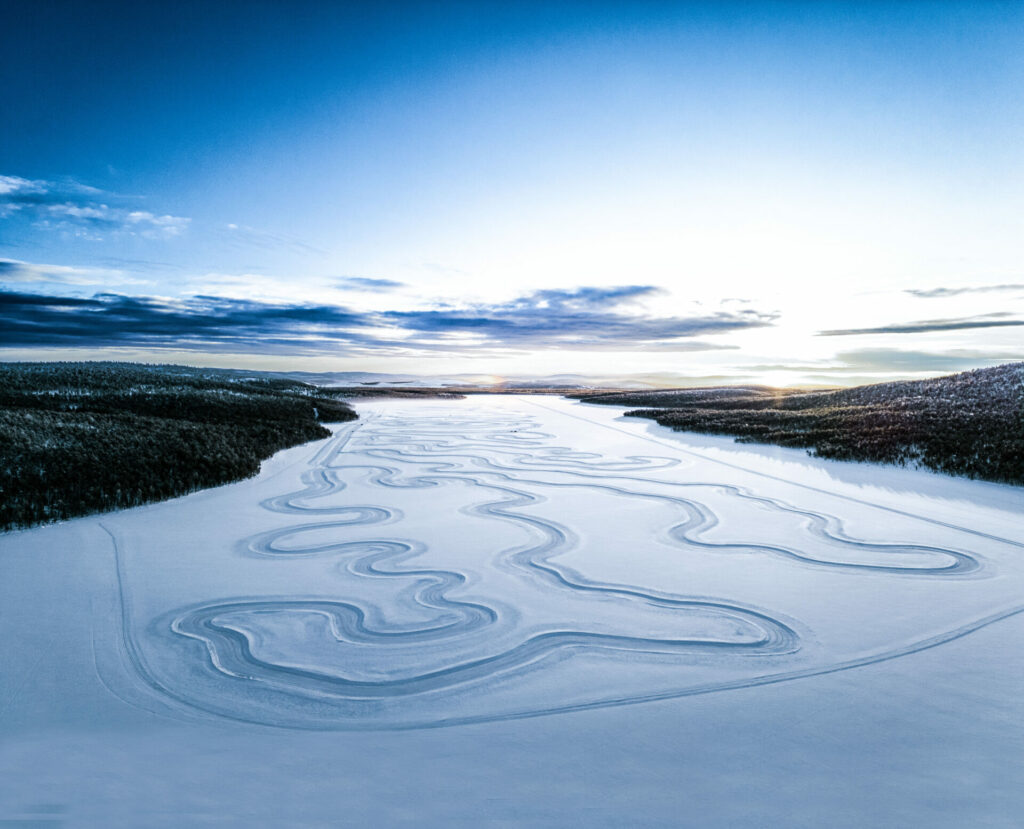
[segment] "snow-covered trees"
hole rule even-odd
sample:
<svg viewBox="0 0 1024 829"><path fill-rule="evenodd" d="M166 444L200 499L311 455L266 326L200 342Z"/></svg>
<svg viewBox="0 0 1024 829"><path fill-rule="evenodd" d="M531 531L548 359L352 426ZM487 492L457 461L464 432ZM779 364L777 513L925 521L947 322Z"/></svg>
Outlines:
<svg viewBox="0 0 1024 829"><path fill-rule="evenodd" d="M805 392L747 387L585 395L573 395L590 402L649 407L627 413L649 418L676 430L731 435L742 441L753 441L807 448L813 453L828 458L922 465L933 470L989 480L1024 484L1024 363L1015 363L933 379L887 383L823 392Z"/></svg>
<svg viewBox="0 0 1024 829"><path fill-rule="evenodd" d="M0 363L0 529L25 526L115 508L134 506L255 475L262 460L284 448L330 434L320 423L355 419L355 412L341 401L310 386L293 381L182 367L107 363Z"/></svg>

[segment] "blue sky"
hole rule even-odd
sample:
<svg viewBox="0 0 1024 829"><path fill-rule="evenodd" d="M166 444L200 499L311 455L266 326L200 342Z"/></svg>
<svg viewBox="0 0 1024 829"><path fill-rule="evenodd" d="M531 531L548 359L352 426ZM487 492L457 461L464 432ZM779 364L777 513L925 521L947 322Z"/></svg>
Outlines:
<svg viewBox="0 0 1024 829"><path fill-rule="evenodd" d="M137 359L281 369L513 374L663 374L711 383L724 379L833 383L937 373L1024 358L1024 3L638 3L602 4L70 3L24 2L7 5L0 134L0 359Z"/></svg>

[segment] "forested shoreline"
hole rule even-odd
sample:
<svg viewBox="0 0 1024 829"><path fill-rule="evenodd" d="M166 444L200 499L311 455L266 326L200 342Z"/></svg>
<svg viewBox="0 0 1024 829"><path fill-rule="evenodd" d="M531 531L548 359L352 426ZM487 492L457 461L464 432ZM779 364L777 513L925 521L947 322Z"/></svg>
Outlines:
<svg viewBox="0 0 1024 829"><path fill-rule="evenodd" d="M461 397L474 389L321 387L263 373L124 363L0 363L0 530L20 528L108 510L136 506L247 478L258 472L261 462L280 450L330 435L323 423L353 420L357 415L341 398L407 397ZM585 391L567 395L591 403L642 407L626 412L678 430L733 436L742 442L760 442L803 448L820 457L921 466L944 473L1024 485L1024 362L927 380L887 383L828 391L809 391L750 386L642 391Z"/></svg>
<svg viewBox="0 0 1024 829"><path fill-rule="evenodd" d="M803 391L754 386L611 393L576 393L569 396L591 403L645 407L629 411L626 415L648 418L675 430L734 436L741 442L760 442L807 449L810 454L831 459L867 461L919 466L945 473L998 482L1024 484L1024 363L1015 363L926 380L893 382L829 391Z"/></svg>
<svg viewBox="0 0 1024 829"><path fill-rule="evenodd" d="M120 363L0 363L0 529L21 528L107 510L136 506L255 476L262 461L283 449L330 435L324 423L353 420L357 414L335 394L300 382L234 371Z"/></svg>

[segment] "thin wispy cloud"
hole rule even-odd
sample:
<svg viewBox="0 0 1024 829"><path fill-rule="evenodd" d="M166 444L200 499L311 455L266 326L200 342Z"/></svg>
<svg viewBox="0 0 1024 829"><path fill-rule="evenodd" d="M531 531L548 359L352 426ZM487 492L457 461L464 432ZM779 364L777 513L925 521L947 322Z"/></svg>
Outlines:
<svg viewBox="0 0 1024 829"><path fill-rule="evenodd" d="M344 277L337 280L336 284L340 289L373 293L383 293L393 291L405 287L406 283L389 279L358 277Z"/></svg>
<svg viewBox="0 0 1024 829"><path fill-rule="evenodd" d="M11 210L29 207L43 207L66 204L85 204L99 199L105 194L99 189L70 180L59 182L26 179L18 176L0 175L0 210Z"/></svg>
<svg viewBox="0 0 1024 829"><path fill-rule="evenodd" d="M118 203L124 198L72 180L64 181L31 180L16 176L0 175L0 218L23 216L29 218L37 227L66 231L89 238L99 239L118 234L135 235L150 238L170 238L181 235L189 227L190 219L168 214L159 214Z"/></svg>
<svg viewBox="0 0 1024 829"><path fill-rule="evenodd" d="M1007 319L1012 315L1006 312L999 312L990 314L959 318L923 320L904 323L897 323L873 327L829 330L819 332L818 336L845 336L875 334L909 334L1002 327L1024 326L1024 320L1015 318Z"/></svg>
<svg viewBox="0 0 1024 829"><path fill-rule="evenodd" d="M702 351L730 347L701 341L697 337L771 325L775 315L748 311L687 317L659 317L622 310L621 305L654 292L650 287L631 286L618 288L583 288L572 291L543 290L500 304L414 311L357 311L338 305L258 302L214 296L167 299L103 293L90 297L50 296L14 291L0 292L0 347L100 347L121 346L207 350L217 352L259 351L271 347L279 353L361 353L364 349L427 353L553 347L590 350Z"/></svg>
<svg viewBox="0 0 1024 829"><path fill-rule="evenodd" d="M0 259L0 283L35 284L45 284L75 286L90 286L120 284L144 284L143 280L132 278L119 269L109 268L66 266L47 264L38 264L10 259Z"/></svg>
<svg viewBox="0 0 1024 829"><path fill-rule="evenodd" d="M103 264L112 268L121 269L128 268L134 271L155 272L171 272L184 270L182 266L168 262L118 256L111 256L98 260Z"/></svg>
<svg viewBox="0 0 1024 829"><path fill-rule="evenodd" d="M218 238L234 247L253 247L265 250L281 249L300 254L321 256L327 254L324 250L289 236L273 233L246 225L235 223L229 223L220 228Z"/></svg>
<svg viewBox="0 0 1024 829"><path fill-rule="evenodd" d="M832 375L859 374L865 372L892 373L921 372L954 372L1003 363L1024 360L1024 348L1014 351L996 351L973 349L954 349L947 351L931 351L890 348L854 349L840 352L829 361L794 361L779 363L747 365L741 366L744 370L757 373L781 371L799 373L813 372Z"/></svg>
<svg viewBox="0 0 1024 829"><path fill-rule="evenodd" d="M1024 283L1007 283L994 285L959 287L952 288L938 287L931 289L909 289L904 292L919 298L942 298L962 295L1004 292L1024 292Z"/></svg>
<svg viewBox="0 0 1024 829"><path fill-rule="evenodd" d="M945 352L881 348L877 349L859 349L837 353L836 358L846 364L835 371L871 371L887 373L898 372L911 372L958 371L1024 359L1024 348L1015 351L986 351L975 349L956 349Z"/></svg>

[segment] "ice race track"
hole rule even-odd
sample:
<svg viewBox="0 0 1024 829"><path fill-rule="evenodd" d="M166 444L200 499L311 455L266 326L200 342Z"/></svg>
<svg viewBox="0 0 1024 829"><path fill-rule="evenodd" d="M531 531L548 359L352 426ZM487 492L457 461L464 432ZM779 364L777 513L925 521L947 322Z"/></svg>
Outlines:
<svg viewBox="0 0 1024 829"><path fill-rule="evenodd" d="M913 471L810 460L802 452L734 445L730 440L676 434L610 409L544 396L479 396L457 401L386 401L358 405L360 417L325 441L285 451L266 463L258 478L159 504L1 536L0 826L370 826L1020 827L1024 820L1024 492Z"/></svg>

